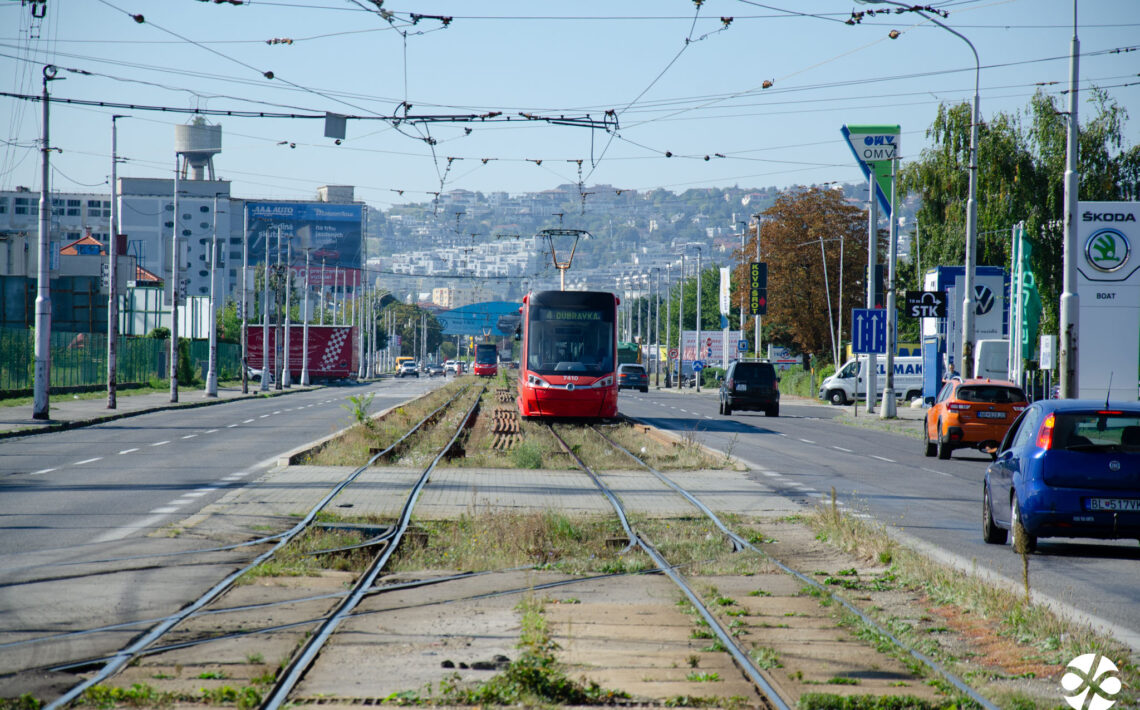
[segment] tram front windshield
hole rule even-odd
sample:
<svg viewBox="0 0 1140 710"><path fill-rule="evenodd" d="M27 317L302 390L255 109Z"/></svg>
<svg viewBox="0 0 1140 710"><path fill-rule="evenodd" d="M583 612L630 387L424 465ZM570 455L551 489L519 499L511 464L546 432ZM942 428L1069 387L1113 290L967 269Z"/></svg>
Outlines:
<svg viewBox="0 0 1140 710"><path fill-rule="evenodd" d="M498 363L497 351L494 345L477 345L475 360L477 364L486 365L493 365Z"/></svg>
<svg viewBox="0 0 1140 710"><path fill-rule="evenodd" d="M539 306L529 310L529 332L527 346L527 367L532 371L543 374L579 374L599 376L612 372L614 360L614 329L612 312L593 309L547 307Z"/></svg>

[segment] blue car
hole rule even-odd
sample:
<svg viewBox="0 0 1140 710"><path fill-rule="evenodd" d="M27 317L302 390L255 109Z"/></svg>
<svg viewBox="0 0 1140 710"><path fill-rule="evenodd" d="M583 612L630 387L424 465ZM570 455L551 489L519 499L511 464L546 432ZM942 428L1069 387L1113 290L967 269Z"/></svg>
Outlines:
<svg viewBox="0 0 1140 710"><path fill-rule="evenodd" d="M1058 537L1111 539L1140 538L1140 403L1107 403L1087 400L1040 400L1030 405L1011 426L998 449L996 460L988 466L984 480L982 532L986 543L1004 544L1011 535L1015 551L1033 551L1039 537Z"/></svg>

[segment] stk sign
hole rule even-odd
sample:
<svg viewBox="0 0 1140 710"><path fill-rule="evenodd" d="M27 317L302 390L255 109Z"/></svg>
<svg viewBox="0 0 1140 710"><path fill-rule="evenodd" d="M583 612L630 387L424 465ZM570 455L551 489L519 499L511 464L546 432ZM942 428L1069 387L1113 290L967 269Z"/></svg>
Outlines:
<svg viewBox="0 0 1140 710"><path fill-rule="evenodd" d="M905 310L907 316L914 318L945 318L947 314L947 293L943 291L908 291L905 294L906 305Z"/></svg>

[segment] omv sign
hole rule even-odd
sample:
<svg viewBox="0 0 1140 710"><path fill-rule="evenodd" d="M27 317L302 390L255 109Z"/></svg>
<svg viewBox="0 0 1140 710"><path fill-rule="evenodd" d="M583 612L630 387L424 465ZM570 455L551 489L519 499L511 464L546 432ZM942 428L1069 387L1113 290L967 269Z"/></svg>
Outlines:
<svg viewBox="0 0 1140 710"><path fill-rule="evenodd" d="M865 135L862 139L863 146L860 151L860 157L865 161L891 160L896 156L898 147L896 143L897 136L891 135Z"/></svg>

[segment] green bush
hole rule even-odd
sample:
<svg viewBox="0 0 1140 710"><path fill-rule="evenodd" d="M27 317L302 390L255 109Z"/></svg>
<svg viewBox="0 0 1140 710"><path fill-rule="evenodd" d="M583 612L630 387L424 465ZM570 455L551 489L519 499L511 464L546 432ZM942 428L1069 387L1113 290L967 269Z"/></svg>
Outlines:
<svg viewBox="0 0 1140 710"><path fill-rule="evenodd" d="M522 469L537 469L541 467L542 463L542 453L537 444L528 441L524 441L513 448L510 455L513 462L516 467Z"/></svg>

